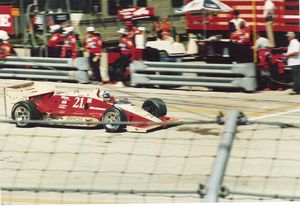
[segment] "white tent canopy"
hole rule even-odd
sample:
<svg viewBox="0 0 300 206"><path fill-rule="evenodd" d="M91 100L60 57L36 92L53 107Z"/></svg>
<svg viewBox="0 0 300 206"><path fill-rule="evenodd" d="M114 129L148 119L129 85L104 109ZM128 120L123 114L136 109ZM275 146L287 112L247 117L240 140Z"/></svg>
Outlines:
<svg viewBox="0 0 300 206"><path fill-rule="evenodd" d="M197 11L214 11L219 12L217 11L223 12L227 12L232 11L232 8L223 3L218 0L193 0L178 10L176 10L176 13L183 13Z"/></svg>

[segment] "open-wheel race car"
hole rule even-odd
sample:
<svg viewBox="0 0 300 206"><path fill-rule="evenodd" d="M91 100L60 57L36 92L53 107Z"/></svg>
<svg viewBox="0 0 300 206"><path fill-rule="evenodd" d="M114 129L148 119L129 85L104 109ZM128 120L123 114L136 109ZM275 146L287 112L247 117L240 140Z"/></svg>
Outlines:
<svg viewBox="0 0 300 206"><path fill-rule="evenodd" d="M118 100L111 96L109 92L96 89L90 92L82 92L76 91L67 93L59 92L44 85L32 82L21 84L5 88L5 95L6 107L15 123L19 127L24 127L33 126L31 120L41 120L55 122L59 123L74 122L81 126L94 126L101 123L107 132L119 132L125 130L132 132L145 132L162 126L164 122L172 122L177 121L173 118L167 117L167 107L163 100L156 98L152 98L145 100L142 106L140 107L127 100Z"/></svg>

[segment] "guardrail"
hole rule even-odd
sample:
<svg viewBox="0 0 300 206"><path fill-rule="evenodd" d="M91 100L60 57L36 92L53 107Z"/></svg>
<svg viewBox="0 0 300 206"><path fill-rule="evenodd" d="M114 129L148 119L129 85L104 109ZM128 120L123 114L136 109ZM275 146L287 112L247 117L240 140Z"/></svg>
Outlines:
<svg viewBox="0 0 300 206"><path fill-rule="evenodd" d="M89 83L88 73L89 67L88 59L83 57L74 59L60 58L33 57L19 57L11 56L0 60L0 78L16 78L25 79L48 80L63 81L85 83Z"/></svg>
<svg viewBox="0 0 300 206"><path fill-rule="evenodd" d="M150 85L169 86L201 86L211 88L241 88L249 92L255 91L257 86L256 81L256 69L254 63L228 64L217 64L195 63L159 62L138 62L136 61L130 64L131 72L131 85L134 86Z"/></svg>

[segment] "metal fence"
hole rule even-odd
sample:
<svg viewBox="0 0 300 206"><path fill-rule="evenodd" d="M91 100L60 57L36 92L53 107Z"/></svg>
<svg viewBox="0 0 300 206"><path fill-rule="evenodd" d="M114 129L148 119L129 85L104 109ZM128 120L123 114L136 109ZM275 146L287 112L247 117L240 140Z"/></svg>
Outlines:
<svg viewBox="0 0 300 206"><path fill-rule="evenodd" d="M176 130L163 130L145 135L137 134L110 134L101 132L97 129L75 129L56 127L49 132L49 126L37 127L22 129L2 121L0 129L1 139L1 157L2 183L2 203L6 204L15 203L100 203L175 202L228 201L299 200L300 196L299 172L300 160L297 154L300 147L299 132L299 125L279 123L271 120L267 121L249 120L237 111L231 111L227 117L219 116L214 122L197 122L196 127L191 127L192 121L181 126ZM295 117L299 118L300 114L296 110Z"/></svg>

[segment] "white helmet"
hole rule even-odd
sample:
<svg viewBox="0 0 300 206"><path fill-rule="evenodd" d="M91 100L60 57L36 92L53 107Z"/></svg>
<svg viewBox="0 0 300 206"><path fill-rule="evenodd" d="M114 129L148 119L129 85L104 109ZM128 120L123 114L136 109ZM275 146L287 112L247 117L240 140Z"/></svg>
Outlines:
<svg viewBox="0 0 300 206"><path fill-rule="evenodd" d="M64 29L63 34L67 35L65 34L69 34L72 33L74 31L74 27L70 26L69 27L65 27L64 26L63 31Z"/></svg>
<svg viewBox="0 0 300 206"><path fill-rule="evenodd" d="M10 38L7 32L3 30L0 30L0 39L4 41L6 41Z"/></svg>
<svg viewBox="0 0 300 206"><path fill-rule="evenodd" d="M120 28L119 31L116 32L118 33L127 35L128 33L129 32L125 29L124 28Z"/></svg>
<svg viewBox="0 0 300 206"><path fill-rule="evenodd" d="M104 90L102 95L103 99L110 99L111 97L110 93L106 90L105 91Z"/></svg>
<svg viewBox="0 0 300 206"><path fill-rule="evenodd" d="M86 29L87 32L94 32L95 30L96 29L92 26L88 27Z"/></svg>
<svg viewBox="0 0 300 206"><path fill-rule="evenodd" d="M59 30L60 28L61 30L61 26L57 24L50 26L50 31L49 32L53 33Z"/></svg>

